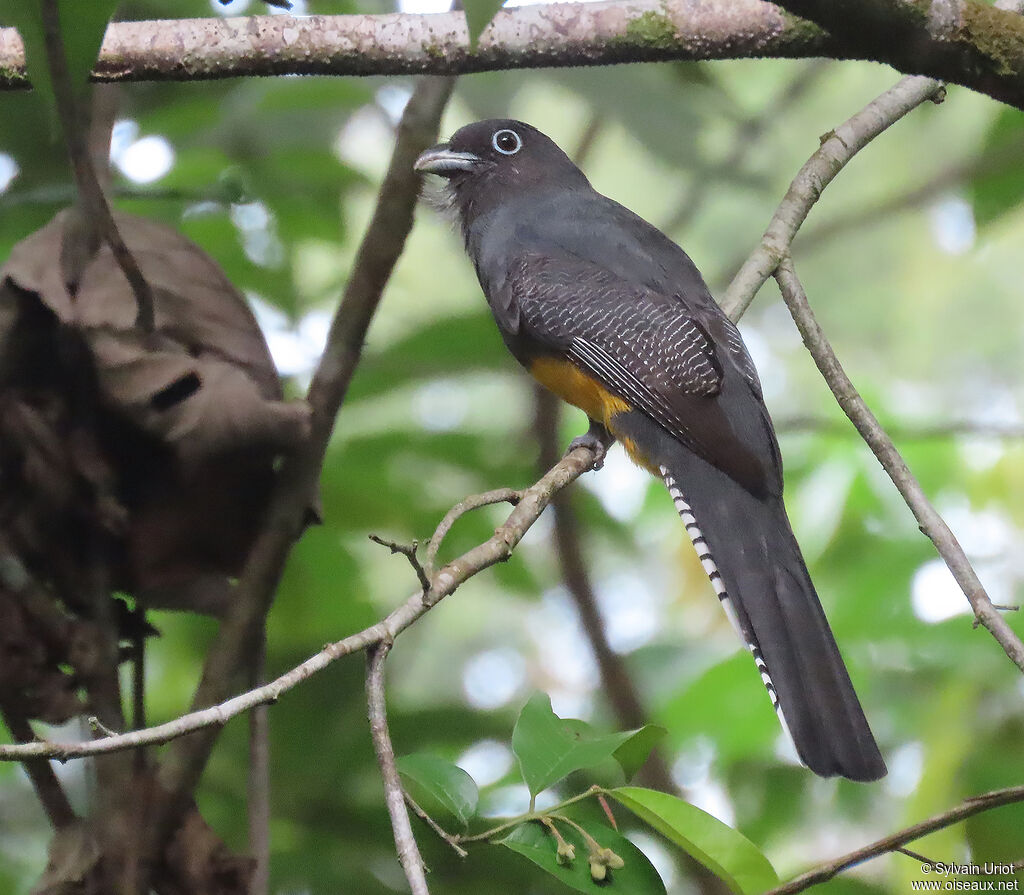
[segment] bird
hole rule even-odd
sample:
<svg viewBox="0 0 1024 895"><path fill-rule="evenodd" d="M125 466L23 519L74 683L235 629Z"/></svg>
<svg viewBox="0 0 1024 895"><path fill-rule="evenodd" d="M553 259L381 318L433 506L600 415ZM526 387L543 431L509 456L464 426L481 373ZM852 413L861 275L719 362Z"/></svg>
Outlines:
<svg viewBox="0 0 1024 895"><path fill-rule="evenodd" d="M414 169L441 177L445 195L506 347L539 383L588 415L590 428L569 445L591 447L597 468L616 439L633 460L663 481L724 610L751 655L773 705L803 764L818 775L867 782L883 778L886 768L817 595L783 504L782 458L756 370L737 327L718 306L691 258L666 235L618 202L599 193L556 143L532 125L513 119L490 119L462 126L450 139L419 154Z"/></svg>

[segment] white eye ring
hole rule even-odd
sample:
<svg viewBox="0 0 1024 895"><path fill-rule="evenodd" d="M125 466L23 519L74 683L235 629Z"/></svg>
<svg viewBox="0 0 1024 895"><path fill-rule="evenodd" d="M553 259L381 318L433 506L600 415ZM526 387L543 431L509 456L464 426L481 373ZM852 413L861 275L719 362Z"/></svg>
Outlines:
<svg viewBox="0 0 1024 895"><path fill-rule="evenodd" d="M492 146L498 152L504 155L515 155L522 147L522 139L516 132L510 129L503 129L494 133L492 140ZM510 135L514 141L511 148L503 148L498 141L509 142L504 139L506 135Z"/></svg>

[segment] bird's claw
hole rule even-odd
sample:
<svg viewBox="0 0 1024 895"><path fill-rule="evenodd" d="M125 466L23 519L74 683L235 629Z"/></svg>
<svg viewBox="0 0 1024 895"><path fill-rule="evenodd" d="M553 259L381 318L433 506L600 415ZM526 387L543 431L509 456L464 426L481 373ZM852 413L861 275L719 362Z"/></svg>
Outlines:
<svg viewBox="0 0 1024 895"><path fill-rule="evenodd" d="M590 469L597 470L602 469L608 449L614 441L614 437L610 435L604 427L593 422L587 432L573 439L568 446L566 453L570 453L577 448L584 447L592 451L594 457Z"/></svg>

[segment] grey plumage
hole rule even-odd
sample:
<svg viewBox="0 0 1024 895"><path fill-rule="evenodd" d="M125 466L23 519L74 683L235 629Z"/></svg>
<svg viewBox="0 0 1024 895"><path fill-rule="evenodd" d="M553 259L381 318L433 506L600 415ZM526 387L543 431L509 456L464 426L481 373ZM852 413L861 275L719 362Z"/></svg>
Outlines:
<svg viewBox="0 0 1024 895"><path fill-rule="evenodd" d="M862 711L789 524L782 500L782 461L757 374L737 329L718 308L691 259L662 233L624 207L594 191L584 175L553 142L531 126L511 120L477 122L421 156L416 167L445 176L470 258L507 346L527 369L539 369L542 360L566 364L631 408L594 421L625 441L635 459L662 476L724 607L729 612L803 761L817 773L871 781L885 774L885 766ZM568 384L564 396L583 405L588 399L573 397Z"/></svg>

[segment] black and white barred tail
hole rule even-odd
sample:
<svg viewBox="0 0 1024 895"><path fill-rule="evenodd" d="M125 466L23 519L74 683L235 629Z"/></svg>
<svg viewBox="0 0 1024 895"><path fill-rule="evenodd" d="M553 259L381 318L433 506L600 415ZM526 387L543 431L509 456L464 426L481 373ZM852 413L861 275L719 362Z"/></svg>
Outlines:
<svg viewBox="0 0 1024 895"><path fill-rule="evenodd" d="M791 529L780 496L755 495L681 446L673 445L658 467L702 564L734 628L749 649L778 716L804 764L821 776L840 775L865 782L883 777L887 770L863 713Z"/></svg>
<svg viewBox="0 0 1024 895"><path fill-rule="evenodd" d="M792 741L792 735L780 705L778 694L754 632L742 625L707 541L700 528L692 509L674 478L665 466L660 466L660 472L704 570L707 574L733 628L750 651L775 711L786 734Z"/></svg>

